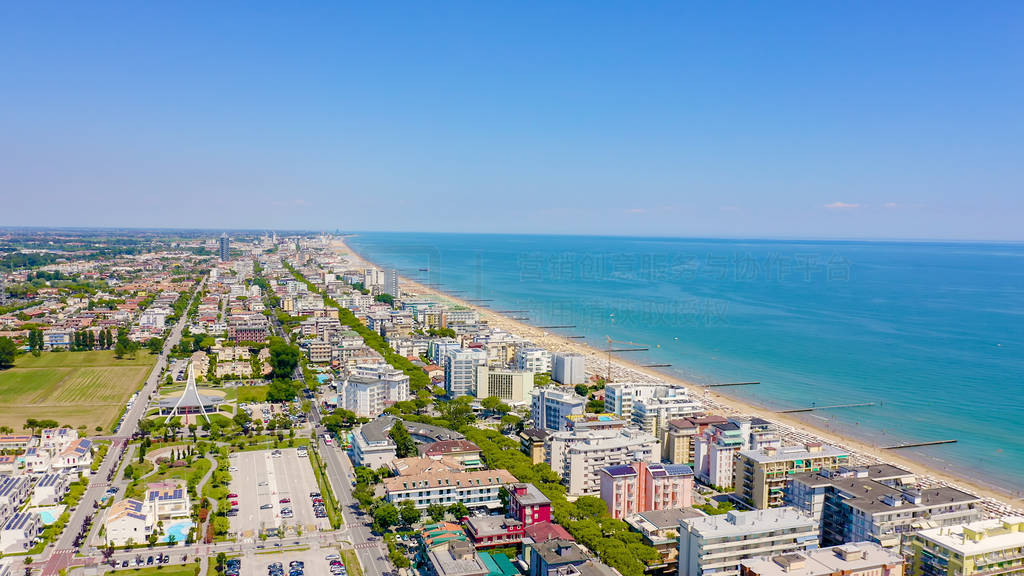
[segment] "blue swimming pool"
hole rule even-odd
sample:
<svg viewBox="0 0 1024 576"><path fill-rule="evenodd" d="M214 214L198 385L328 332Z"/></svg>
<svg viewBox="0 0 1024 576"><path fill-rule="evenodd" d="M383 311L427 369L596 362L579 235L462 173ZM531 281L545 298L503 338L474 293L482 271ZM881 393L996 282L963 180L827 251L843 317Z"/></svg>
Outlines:
<svg viewBox="0 0 1024 576"><path fill-rule="evenodd" d="M53 512L49 510L40 510L39 513L40 519L44 525L50 525L54 523L57 519Z"/></svg>
<svg viewBox="0 0 1024 576"><path fill-rule="evenodd" d="M177 522L165 527L165 534L160 538L159 542L170 542L170 536L173 535L176 543L180 543L185 541L191 528L193 527L193 523L189 520L186 520Z"/></svg>

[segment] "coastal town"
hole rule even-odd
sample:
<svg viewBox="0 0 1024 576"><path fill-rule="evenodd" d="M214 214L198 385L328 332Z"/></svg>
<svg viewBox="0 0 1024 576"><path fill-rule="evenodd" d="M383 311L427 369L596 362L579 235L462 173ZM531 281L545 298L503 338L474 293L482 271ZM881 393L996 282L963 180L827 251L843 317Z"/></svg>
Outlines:
<svg viewBox="0 0 1024 576"><path fill-rule="evenodd" d="M363 576L990 576L1024 573L1024 514L1010 499L897 456L631 363L626 359L408 278L356 255L340 233L103 233L6 231L0 242L0 576L158 576Z"/></svg>

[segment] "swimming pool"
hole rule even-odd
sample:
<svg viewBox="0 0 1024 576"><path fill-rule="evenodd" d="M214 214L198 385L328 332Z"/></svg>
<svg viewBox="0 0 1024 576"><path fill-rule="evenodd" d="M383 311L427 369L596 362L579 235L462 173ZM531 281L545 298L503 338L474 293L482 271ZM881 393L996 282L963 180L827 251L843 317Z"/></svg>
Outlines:
<svg viewBox="0 0 1024 576"><path fill-rule="evenodd" d="M54 523L57 519L53 512L49 510L40 510L39 513L40 519L44 525L50 525Z"/></svg>
<svg viewBox="0 0 1024 576"><path fill-rule="evenodd" d="M159 542L170 542L170 536L173 535L176 543L182 543L187 539L189 531L193 527L193 523L189 520L183 520L165 527L165 534L160 538Z"/></svg>

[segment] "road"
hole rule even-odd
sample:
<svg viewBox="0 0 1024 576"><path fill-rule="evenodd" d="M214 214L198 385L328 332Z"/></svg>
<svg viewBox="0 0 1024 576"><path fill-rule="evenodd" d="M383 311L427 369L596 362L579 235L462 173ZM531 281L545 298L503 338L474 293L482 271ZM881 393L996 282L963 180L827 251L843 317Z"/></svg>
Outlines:
<svg viewBox="0 0 1024 576"><path fill-rule="evenodd" d="M350 478L354 477L354 469L347 454L339 448L326 445L323 440L324 431L320 426L321 416L316 401L309 419L314 425L318 449L327 469L327 475L342 511L345 527L348 532L349 540L353 545L367 576L379 576L387 572L394 572L394 567L390 561L386 545L382 539L373 537L370 526L371 518L368 514L363 516L357 515L358 503L352 495Z"/></svg>
<svg viewBox="0 0 1024 576"><path fill-rule="evenodd" d="M51 549L50 557L43 570L43 576L52 576L67 566L75 549L73 545L76 536L81 532L86 516L96 513L91 504L101 497L109 485L107 478L111 471L119 466L124 449L128 441L137 429L140 418L145 415L150 399L157 390L162 370L166 367L168 354L172 348L180 342L182 332L187 322L187 314L183 314L166 340L162 351L130 410L126 412L121 425L99 470L92 475L89 485L61 535ZM205 277L194 291L186 310L191 306L192 302L202 290L206 282Z"/></svg>

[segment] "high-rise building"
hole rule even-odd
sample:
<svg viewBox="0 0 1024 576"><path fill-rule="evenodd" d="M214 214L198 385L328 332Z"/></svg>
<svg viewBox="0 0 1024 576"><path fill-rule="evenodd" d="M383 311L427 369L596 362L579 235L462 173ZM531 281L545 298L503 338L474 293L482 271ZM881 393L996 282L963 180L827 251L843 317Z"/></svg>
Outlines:
<svg viewBox="0 0 1024 576"><path fill-rule="evenodd" d="M571 426L567 418L572 415L581 415L585 413L586 399L569 390L564 390L550 386L534 389L532 393L531 408L531 415L534 427L550 431L561 431L568 430Z"/></svg>
<svg viewBox="0 0 1024 576"><path fill-rule="evenodd" d="M678 576L703 576L711 574L718 576L739 576L741 561L748 559L804 551L818 548L818 523L808 515L796 509L787 507L766 510L746 511L731 511L726 514L683 519L680 528L679 545Z"/></svg>
<svg viewBox="0 0 1024 576"><path fill-rule="evenodd" d="M552 379L564 385L574 385L586 383L586 376L585 369L586 361L584 356L573 354L556 354L551 357L551 363Z"/></svg>
<svg viewBox="0 0 1024 576"><path fill-rule="evenodd" d="M519 405L530 402L534 384L534 372L496 368L492 368L485 365L477 367L476 388L476 394L477 398L497 397L503 401Z"/></svg>
<svg viewBox="0 0 1024 576"><path fill-rule="evenodd" d="M399 275L397 270L392 268L384 270L384 292L391 295L396 299L401 298L399 283Z"/></svg>
<svg viewBox="0 0 1024 576"><path fill-rule="evenodd" d="M455 398L459 396L475 394L477 389L476 381L477 373L477 367L487 364L487 351L477 348L455 349L446 353L444 366L445 372L445 385L446 393L449 398Z"/></svg>
<svg viewBox="0 0 1024 576"><path fill-rule="evenodd" d="M605 467L600 472L600 495L613 518L622 519L634 514L647 511L682 508L692 506L693 473L688 465L669 465L639 461L631 464Z"/></svg>
<svg viewBox="0 0 1024 576"><path fill-rule="evenodd" d="M821 523L821 544L827 546L863 541L877 542L888 548L899 550L903 537L924 524L943 528L982 519L983 510L981 498L950 487L942 486L917 490L915 477L912 473L890 465L882 464L856 468L845 467L835 471L809 472L793 474L785 489L786 505L801 508Z"/></svg>
<svg viewBox="0 0 1024 576"><path fill-rule="evenodd" d="M219 244L220 260L225 262L230 260L230 241L226 233L223 233L219 240Z"/></svg>
<svg viewBox="0 0 1024 576"><path fill-rule="evenodd" d="M625 465L640 461L656 463L660 460L661 446L655 437L634 428L625 428L618 430L576 430L552 433L546 440L546 454L550 468L563 478L569 496L600 495L600 470L608 466Z"/></svg>
<svg viewBox="0 0 1024 576"><path fill-rule="evenodd" d="M804 472L818 472L824 470L834 470L847 463L849 458L848 451L829 445L815 442L797 446L771 447L758 450L741 450L736 456L734 467L734 486L737 497L758 509L783 506L783 491L787 482L794 474Z"/></svg>

